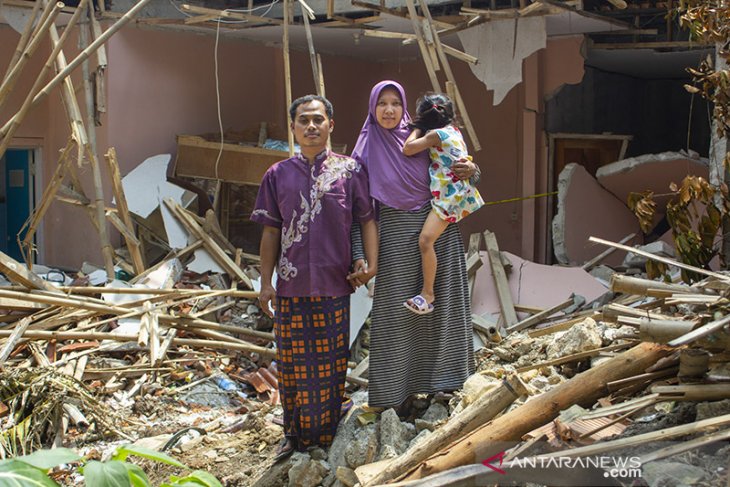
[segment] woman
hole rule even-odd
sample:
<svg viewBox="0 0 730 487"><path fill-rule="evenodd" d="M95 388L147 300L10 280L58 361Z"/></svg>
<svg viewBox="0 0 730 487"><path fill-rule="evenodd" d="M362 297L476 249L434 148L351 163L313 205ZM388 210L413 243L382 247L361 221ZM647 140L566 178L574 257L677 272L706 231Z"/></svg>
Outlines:
<svg viewBox="0 0 730 487"><path fill-rule="evenodd" d="M385 80L375 85L371 91L368 115L352 155L368 168L371 196L378 202L380 243L377 280L371 317L369 378L369 405L373 407L399 407L411 394L458 390L474 369L470 304L463 244L457 224L450 224L434 245L439 264L434 287L438 302L433 313L417 316L402 305L422 287L422 278L419 247L419 235L431 207L428 170L429 158L427 150L408 158L401 151L411 129L407 126L411 119L406 109L404 88L395 81ZM463 180L478 174L478 167L469 160L453 165L455 174ZM356 260L353 281L355 285L363 283L370 277L362 260ZM356 259L361 259L362 251L356 247L354 253Z"/></svg>

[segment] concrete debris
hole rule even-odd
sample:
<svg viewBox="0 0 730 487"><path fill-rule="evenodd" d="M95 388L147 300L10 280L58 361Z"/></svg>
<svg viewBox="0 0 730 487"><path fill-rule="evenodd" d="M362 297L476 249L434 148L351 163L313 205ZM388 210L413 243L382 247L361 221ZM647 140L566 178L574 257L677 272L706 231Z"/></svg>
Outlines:
<svg viewBox="0 0 730 487"><path fill-rule="evenodd" d="M547 346L547 355L548 359L552 359L563 356L596 349L602 347L602 339L600 331L595 320L591 318L586 318L583 322L573 325L568 331L557 335L553 342Z"/></svg>
<svg viewBox="0 0 730 487"><path fill-rule="evenodd" d="M636 248L642 251L647 252L662 257L666 257L674 259L676 255L674 248L669 244L662 240L658 240L649 244L641 246L637 246ZM648 257L628 252L623 262L623 267L634 267L645 268Z"/></svg>
<svg viewBox="0 0 730 487"><path fill-rule="evenodd" d="M300 454L293 459L291 467L288 472L288 487L315 487L319 485L325 477L329 474L330 468L328 464L322 460L315 460L306 454Z"/></svg>

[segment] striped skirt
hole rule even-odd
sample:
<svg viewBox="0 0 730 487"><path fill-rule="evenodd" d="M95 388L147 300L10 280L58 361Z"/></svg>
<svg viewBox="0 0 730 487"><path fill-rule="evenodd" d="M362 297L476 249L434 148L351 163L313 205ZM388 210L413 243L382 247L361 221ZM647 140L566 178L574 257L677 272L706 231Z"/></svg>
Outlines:
<svg viewBox="0 0 730 487"><path fill-rule="evenodd" d="M435 311L426 315L416 315L403 306L404 302L420 292L423 282L418 241L423 224L431 208L429 204L419 211L409 212L380 206L380 244L378 268L371 320L369 382L369 405L377 407L397 407L409 396L416 393L430 393L459 389L474 370L471 313L463 244L457 224L450 224L435 244L438 266L435 282Z"/></svg>
<svg viewBox="0 0 730 487"><path fill-rule="evenodd" d="M350 296L333 298L325 297L277 297L277 311L275 317L275 331L277 350L279 387L284 414L285 435L293 441L297 449L301 451L310 446L328 446L333 440L340 418L340 410L344 393L349 347L349 330Z"/></svg>

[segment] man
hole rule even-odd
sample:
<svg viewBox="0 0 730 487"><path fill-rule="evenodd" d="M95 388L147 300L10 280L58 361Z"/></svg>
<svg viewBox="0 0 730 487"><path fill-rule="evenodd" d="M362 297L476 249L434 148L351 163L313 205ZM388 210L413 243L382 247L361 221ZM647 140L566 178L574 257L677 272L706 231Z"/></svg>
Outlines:
<svg viewBox="0 0 730 487"><path fill-rule="evenodd" d="M261 288L259 300L262 309L271 316L270 303L275 310L275 327L280 392L284 411L285 438L277 451L276 460L286 457L296 449L302 451L311 446L327 446L332 442L339 422L349 350L349 307L352 288L347 279L351 261L350 227L354 220L362 225L366 258L370 264L367 279L375 274L377 262L377 232L365 168L353 159L328 151L327 144L334 126L332 104L321 96L309 95L296 99L290 107L291 129L302 151L296 156L274 164L263 178L251 219L264 225L260 248L261 266ZM272 285L274 267L277 273L276 291Z"/></svg>

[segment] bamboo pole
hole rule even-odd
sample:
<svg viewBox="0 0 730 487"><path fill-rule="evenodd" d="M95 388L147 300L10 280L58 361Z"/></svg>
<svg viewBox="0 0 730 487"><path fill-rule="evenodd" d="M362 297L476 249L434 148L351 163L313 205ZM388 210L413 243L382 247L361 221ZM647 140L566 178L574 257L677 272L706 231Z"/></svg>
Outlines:
<svg viewBox="0 0 730 487"><path fill-rule="evenodd" d="M671 259L663 257L635 248L629 247L625 245L619 244L595 237L589 237L589 241L612 247L646 257L652 260L657 261L672 266L678 267L691 272L717 278L723 282L727 282L730 281L730 276L693 266Z"/></svg>
<svg viewBox="0 0 730 487"><path fill-rule="evenodd" d="M611 276L609 287L612 292L621 293L632 294L640 296L646 296L659 298L670 297L674 294L695 294L709 294L710 292L699 287L694 287L681 284L674 284L622 275L615 273Z"/></svg>
<svg viewBox="0 0 730 487"><path fill-rule="evenodd" d="M291 76L291 72L289 50L289 13L290 0L284 0L283 5L283 53L285 86L286 104L286 109L287 113L286 118L288 121L289 115L288 110L292 103ZM294 137L292 129L287 131L288 139L288 153L291 158L294 154Z"/></svg>
<svg viewBox="0 0 730 487"><path fill-rule="evenodd" d="M35 31L27 46L23 51L19 58L8 72L4 80L0 85L0 108L7 98L8 94L12 91L24 67L40 45L46 33L49 29L49 25L54 22L61 10L65 5L60 2L53 3L49 2L46 6L39 20L39 26Z"/></svg>
<svg viewBox="0 0 730 487"><path fill-rule="evenodd" d="M71 123L74 128L80 150L86 153L91 167L94 186L95 199L93 203L96 209L95 218L97 222L106 272L108 280L113 280L115 276L114 265L114 250L110 243L105 216L105 207L101 175L97 155L93 150L92 143L89 137L89 133L86 129L71 78L66 76L63 80L63 88L62 93ZM58 54L56 61L59 72L63 72L68 66L62 49ZM51 25L49 33L54 47L61 43L55 25ZM86 4L80 4L77 11L86 12ZM89 56L85 56L81 61L85 61Z"/></svg>
<svg viewBox="0 0 730 487"><path fill-rule="evenodd" d="M422 59L426 68L428 75L432 85L432 89L436 92L441 92L440 84L436 72L439 67L433 65L431 56L425 43L421 29L422 27L418 18L413 0L406 0L406 3L411 21L421 54Z"/></svg>
<svg viewBox="0 0 730 487"><path fill-rule="evenodd" d="M452 71L447 57L442 46L440 39L433 22L428 6L424 0L419 0L423 12L426 17L428 25L431 30L438 56L443 68L449 82L453 83L453 87L456 97L455 101L459 110L459 113L465 125L475 151L481 151L481 146L474 128L469 117L466 106L461 96L456 80ZM414 0L407 0L411 2Z"/></svg>
<svg viewBox="0 0 730 487"><path fill-rule="evenodd" d="M304 24L308 48L314 81L315 89L318 96L324 96L321 90L320 83L320 77L318 61L313 42L309 16L301 0L299 0L301 10Z"/></svg>
<svg viewBox="0 0 730 487"><path fill-rule="evenodd" d="M203 295L209 295L212 291L204 289L164 289L142 288L118 288L106 287L84 286L60 286L56 288L59 292L74 294L118 294L167 295L171 294L180 295L189 299ZM241 291L234 289L216 291L217 295L237 298L256 299L259 293L255 291ZM2 287L5 289L20 291L24 289L19 287Z"/></svg>
<svg viewBox="0 0 730 487"><path fill-rule="evenodd" d="M27 45L30 36L34 29L34 25L43 0L36 0L30 15L22 33L10 62L2 81L5 81Z"/></svg>
<svg viewBox="0 0 730 487"><path fill-rule="evenodd" d="M121 342L136 342L138 338L137 335L123 335L105 332L50 331L26 330L21 337L31 340L111 340ZM191 347L205 347L213 349L233 350L257 353L263 357L270 358L275 358L276 354L275 350L245 343L215 341L217 340L187 339L176 338L172 340L172 345L185 345ZM13 332L10 330L0 330L0 337L9 337Z"/></svg>
<svg viewBox="0 0 730 487"><path fill-rule="evenodd" d="M76 56L72 62L67 65L65 69L60 72L39 91L32 99L31 107L35 107L76 68L87 58L103 45L109 38L125 25L131 21L134 17L150 0L141 0L111 26L87 48ZM17 114L0 129L0 135L8 137L8 128L17 116Z"/></svg>
<svg viewBox="0 0 730 487"><path fill-rule="evenodd" d="M17 113L7 122L0 133L0 158L4 154L12 139L14 134L32 107L32 102L35 96L38 94L46 75L50 72L58 54L60 53L62 46L82 12L78 8L69 21L58 43L53 47L52 51Z"/></svg>

